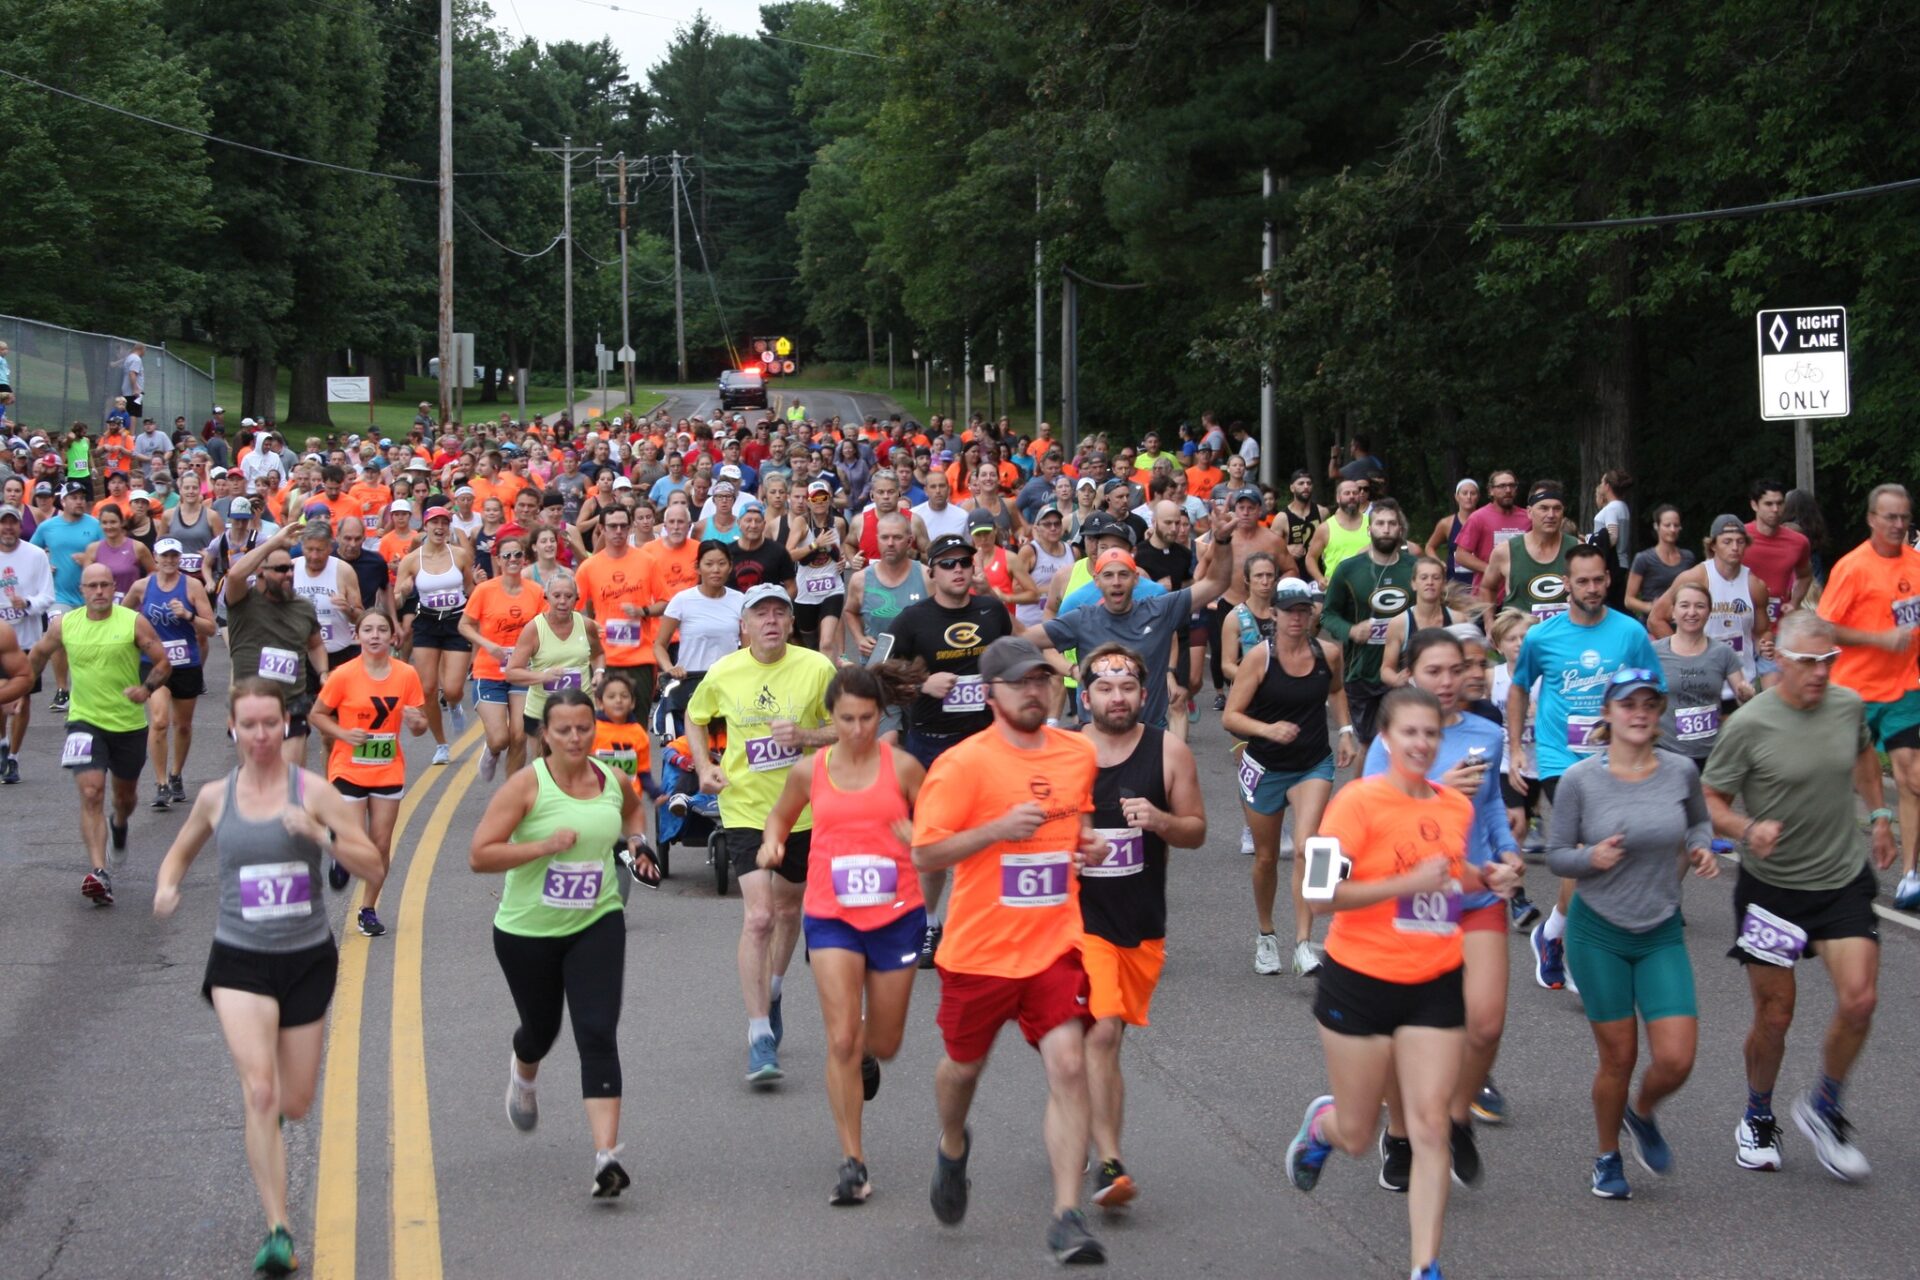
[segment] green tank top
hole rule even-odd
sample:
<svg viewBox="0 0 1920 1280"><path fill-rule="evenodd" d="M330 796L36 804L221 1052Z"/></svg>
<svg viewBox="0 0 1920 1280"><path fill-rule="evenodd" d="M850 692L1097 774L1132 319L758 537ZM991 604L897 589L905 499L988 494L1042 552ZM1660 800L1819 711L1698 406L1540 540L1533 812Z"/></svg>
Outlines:
<svg viewBox="0 0 1920 1280"><path fill-rule="evenodd" d="M73 677L68 722L83 722L105 732L143 731L148 725L145 707L126 698L124 690L140 682L140 652L135 641L137 613L116 604L106 618L95 622L83 608L61 615L61 637Z"/></svg>
<svg viewBox="0 0 1920 1280"><path fill-rule="evenodd" d="M543 760L532 765L539 787L534 807L509 836L514 844L541 841L563 827L577 832L575 846L564 852L534 859L507 872L494 922L502 932L525 937L565 937L582 931L602 917L621 910L612 846L622 833L622 807L627 785L621 774L598 761L590 761L605 781L599 796L584 800L569 796L554 783Z"/></svg>
<svg viewBox="0 0 1920 1280"><path fill-rule="evenodd" d="M557 638L549 625L547 613L543 610L530 623L538 636L530 664L534 671L556 666L567 668L570 674L564 678L564 687L591 687L591 650L587 635L588 620L576 611L570 637L563 641ZM541 719L549 690L540 682L529 687L524 708L524 716L537 720Z"/></svg>
<svg viewBox="0 0 1920 1280"><path fill-rule="evenodd" d="M1341 562L1368 549L1371 539L1369 523L1364 517L1359 529L1350 531L1342 527L1337 516L1331 516L1324 522L1329 535L1323 553L1323 572L1328 579Z"/></svg>
<svg viewBox="0 0 1920 1280"><path fill-rule="evenodd" d="M1503 607L1516 607L1528 612L1539 622L1568 610L1566 551L1578 542L1573 536L1563 534L1559 554L1549 562L1538 561L1529 552L1524 534L1507 541L1510 557Z"/></svg>
<svg viewBox="0 0 1920 1280"><path fill-rule="evenodd" d="M71 478L82 478L90 476L90 458L91 442L83 439L69 443L66 451L67 463L67 475Z"/></svg>

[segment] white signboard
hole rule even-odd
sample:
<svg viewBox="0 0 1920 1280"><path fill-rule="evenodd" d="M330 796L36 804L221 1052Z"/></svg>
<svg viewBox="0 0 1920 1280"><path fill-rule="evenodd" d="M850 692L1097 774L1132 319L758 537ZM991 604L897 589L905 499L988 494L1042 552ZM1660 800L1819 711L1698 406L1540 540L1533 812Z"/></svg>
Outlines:
<svg viewBox="0 0 1920 1280"><path fill-rule="evenodd" d="M1847 416L1851 411L1845 307L1813 307L1763 310L1756 313L1762 419L1789 420Z"/></svg>
<svg viewBox="0 0 1920 1280"><path fill-rule="evenodd" d="M983 366L984 374L983 381L987 384L993 384L996 380L996 373L995 366L991 364L987 364Z"/></svg>
<svg viewBox="0 0 1920 1280"><path fill-rule="evenodd" d="M369 403L371 399L370 377L328 377L327 382L327 399L329 403Z"/></svg>
<svg viewBox="0 0 1920 1280"><path fill-rule="evenodd" d="M617 359L623 364L629 364L634 362L636 358L634 350L629 346L622 346L617 353Z"/></svg>

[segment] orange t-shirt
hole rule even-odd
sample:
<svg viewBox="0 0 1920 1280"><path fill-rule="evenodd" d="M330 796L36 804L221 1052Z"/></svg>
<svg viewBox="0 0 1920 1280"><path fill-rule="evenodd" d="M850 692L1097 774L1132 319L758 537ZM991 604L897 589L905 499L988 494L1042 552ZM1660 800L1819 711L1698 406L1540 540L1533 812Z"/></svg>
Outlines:
<svg viewBox="0 0 1920 1280"><path fill-rule="evenodd" d="M365 787L392 787L405 785L405 759L400 744L404 708L424 706L424 694L415 668L394 657L386 677L376 680L366 670L360 657L331 669L317 700L346 729L364 729L374 736L358 747L338 738L331 743L327 767L327 779L336 782L344 780Z"/></svg>
<svg viewBox="0 0 1920 1280"><path fill-rule="evenodd" d="M395 580L400 562L419 545L420 535L410 530L390 530L377 540L376 547L378 554L388 563L390 584Z"/></svg>
<svg viewBox="0 0 1920 1280"><path fill-rule="evenodd" d="M1335 795L1320 824L1320 835L1339 839L1342 854L1352 861L1352 881L1384 880L1410 871L1417 863L1435 855L1449 857L1455 877L1462 873L1473 810L1470 800L1451 788L1438 788L1426 799L1411 798L1383 776L1351 783ZM1349 969L1386 982L1413 984L1431 980L1463 965L1463 947L1459 916L1460 894L1433 893L1399 898L1333 914L1326 941L1326 954Z"/></svg>
<svg viewBox="0 0 1920 1280"><path fill-rule="evenodd" d="M575 575L581 599L601 628L605 665L619 667L653 664L652 637L658 626L658 619L633 620L626 616L623 605L645 606L651 602L647 551L630 547L617 561L602 551L591 555L580 565Z"/></svg>
<svg viewBox="0 0 1920 1280"><path fill-rule="evenodd" d="M651 771L649 733L646 724L640 721L614 722L596 716L593 750L594 757L625 775L637 792L641 791L640 778Z"/></svg>
<svg viewBox="0 0 1920 1280"><path fill-rule="evenodd" d="M952 503L964 505L970 502L972 497L971 483L972 475L966 472L960 461L957 460L947 465L946 472L950 485L950 499Z"/></svg>
<svg viewBox="0 0 1920 1280"><path fill-rule="evenodd" d="M1818 615L1839 626L1869 632L1888 631L1897 625L1920 626L1920 551L1904 545L1895 557L1877 555L1870 540L1849 552L1834 565L1819 602ZM1844 646L1831 675L1835 682L1856 692L1867 702L1890 703L1920 688L1913 644L1895 653L1865 646Z"/></svg>
<svg viewBox="0 0 1920 1280"><path fill-rule="evenodd" d="M997 472L1002 493L1007 494L1015 494L1024 482L1024 474L1015 463L1008 461L997 464Z"/></svg>
<svg viewBox="0 0 1920 1280"><path fill-rule="evenodd" d="M1037 460L1044 457L1047 452L1058 447L1056 442L1050 439L1036 439L1029 444L1026 449L1027 455Z"/></svg>
<svg viewBox="0 0 1920 1280"><path fill-rule="evenodd" d="M464 613L487 642L511 650L516 644L522 629L547 607L543 590L529 578L522 578L518 595L509 595L503 578L495 577L476 584L464 608ZM478 679L500 680L504 678L502 664L486 648L479 648L473 654L473 672Z"/></svg>
<svg viewBox="0 0 1920 1280"><path fill-rule="evenodd" d="M499 496L495 482L490 478L474 475L465 483L474 490L474 510L482 511L488 498ZM504 497L502 497L503 510L509 505Z"/></svg>
<svg viewBox="0 0 1920 1280"><path fill-rule="evenodd" d="M1035 975L1081 944L1083 934L1072 852L1079 845L1083 816L1093 811L1092 789L1097 766L1093 745L1079 734L1045 728L1045 746L1034 750L1017 749L993 726L948 749L936 761L920 791L914 819L913 845L928 845L996 819L1020 803L1034 801L1045 809L1048 817L1028 840L992 844L955 865L938 966L960 973L1013 978Z"/></svg>
<svg viewBox="0 0 1920 1280"><path fill-rule="evenodd" d="M117 508L121 512L123 520L131 520L132 504L130 496L124 494L119 497L104 497L96 501L91 508L91 514L97 520L102 510L111 505Z"/></svg>
<svg viewBox="0 0 1920 1280"><path fill-rule="evenodd" d="M689 536L678 549L670 547L664 538L657 539L640 550L646 567L647 598L648 602L668 602L681 591L698 584L698 544ZM644 640L648 663L653 661L652 652L662 621L659 616L647 619Z"/></svg>
<svg viewBox="0 0 1920 1280"><path fill-rule="evenodd" d="M1197 466L1186 469L1189 495L1204 500L1208 498L1213 490L1224 480L1224 473L1217 467L1203 468Z"/></svg>
<svg viewBox="0 0 1920 1280"><path fill-rule="evenodd" d="M357 511L353 512L364 520L379 520L392 500L392 490L388 486L378 483L368 483L363 481L344 491L357 507Z"/></svg>
<svg viewBox="0 0 1920 1280"><path fill-rule="evenodd" d="M329 499L324 490L309 496L303 500L303 508L318 503L327 507L330 514L329 524L336 529L342 519L349 517L359 518L362 514L362 508L359 502L343 489L339 497Z"/></svg>
<svg viewBox="0 0 1920 1280"><path fill-rule="evenodd" d="M531 482L509 471L496 476L492 484L492 494L500 499L505 510L510 514L515 500L519 494L530 486Z"/></svg>

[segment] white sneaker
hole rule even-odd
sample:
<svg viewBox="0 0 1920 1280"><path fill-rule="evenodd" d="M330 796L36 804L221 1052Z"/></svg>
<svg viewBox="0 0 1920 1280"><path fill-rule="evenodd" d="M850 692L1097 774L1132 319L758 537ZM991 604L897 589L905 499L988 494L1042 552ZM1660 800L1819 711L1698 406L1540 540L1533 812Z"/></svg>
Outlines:
<svg viewBox="0 0 1920 1280"><path fill-rule="evenodd" d="M1254 970L1257 974L1272 975L1280 973L1282 968L1280 946L1276 935L1269 933L1262 933L1257 936Z"/></svg>
<svg viewBox="0 0 1920 1280"><path fill-rule="evenodd" d="M488 749L483 749L479 764L478 772L481 780L490 783L496 774L500 758L500 754Z"/></svg>
<svg viewBox="0 0 1920 1280"><path fill-rule="evenodd" d="M1839 1111L1822 1114L1814 1104L1812 1093L1807 1093L1796 1099L1792 1107L1792 1115L1797 1127L1813 1142L1820 1163L1835 1177L1846 1182L1859 1182L1870 1174L1870 1163L1851 1141L1851 1125Z"/></svg>
<svg viewBox="0 0 1920 1280"><path fill-rule="evenodd" d="M440 744L436 748L431 759L431 765L446 765L450 763L450 747L446 744Z"/></svg>
<svg viewBox="0 0 1920 1280"><path fill-rule="evenodd" d="M1911 911L1920 906L1920 872L1908 872L1899 880L1894 897L1894 904L1897 909Z"/></svg>
<svg viewBox="0 0 1920 1280"><path fill-rule="evenodd" d="M1243 825L1240 841L1240 853L1247 856L1253 856L1256 852L1253 834L1249 825Z"/></svg>
<svg viewBox="0 0 1920 1280"><path fill-rule="evenodd" d="M516 1060L510 1060L510 1072L509 1087L506 1094L506 1111L511 1124L517 1130L524 1132L532 1131L536 1127L538 1119L537 1093L535 1083L524 1080L518 1073Z"/></svg>
<svg viewBox="0 0 1920 1280"><path fill-rule="evenodd" d="M1736 1162L1741 1168L1763 1171L1778 1171L1783 1167L1777 1122L1770 1116L1757 1123L1744 1115L1736 1126Z"/></svg>
<svg viewBox="0 0 1920 1280"><path fill-rule="evenodd" d="M1292 971L1295 976L1310 976L1322 968L1322 961L1312 943L1308 941L1301 941L1295 947L1292 958Z"/></svg>
<svg viewBox="0 0 1920 1280"><path fill-rule="evenodd" d="M448 718L454 735L458 736L464 734L468 726L466 711L463 698L447 705Z"/></svg>

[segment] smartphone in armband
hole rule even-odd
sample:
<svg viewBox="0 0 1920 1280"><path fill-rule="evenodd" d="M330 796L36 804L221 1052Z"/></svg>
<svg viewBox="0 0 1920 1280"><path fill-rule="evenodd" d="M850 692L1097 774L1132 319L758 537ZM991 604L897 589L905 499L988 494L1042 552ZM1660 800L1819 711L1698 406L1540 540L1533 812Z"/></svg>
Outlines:
<svg viewBox="0 0 1920 1280"><path fill-rule="evenodd" d="M884 632L875 638L874 648L865 660L865 666L875 666L888 660L893 650L895 638L891 632Z"/></svg>
<svg viewBox="0 0 1920 1280"><path fill-rule="evenodd" d="M1307 840L1304 848L1305 868L1301 893L1303 898L1312 901L1332 901L1338 883L1349 876L1352 866L1351 860L1342 855L1339 839L1329 837L1314 837Z"/></svg>

